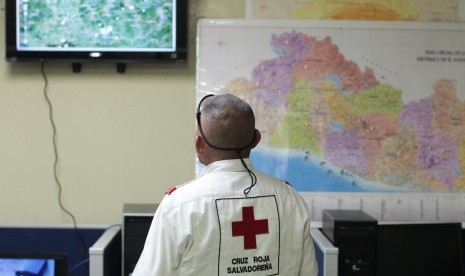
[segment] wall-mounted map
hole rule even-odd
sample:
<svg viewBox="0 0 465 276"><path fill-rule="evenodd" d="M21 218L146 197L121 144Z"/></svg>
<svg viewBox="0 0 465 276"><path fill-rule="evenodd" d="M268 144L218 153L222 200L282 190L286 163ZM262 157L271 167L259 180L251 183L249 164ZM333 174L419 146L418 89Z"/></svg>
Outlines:
<svg viewBox="0 0 465 276"><path fill-rule="evenodd" d="M446 0L442 1L432 0L347 0L343 1L335 0L247 0L247 14L248 18L278 19L307 19L352 20L373 20L396 21L459 21L463 16L462 8L463 2L458 0Z"/></svg>
<svg viewBox="0 0 465 276"><path fill-rule="evenodd" d="M304 193L325 192L375 193L398 192L435 194L444 193L462 198L465 186L465 28L459 24L444 24L365 22L266 21L260 20L214 21L204 20L199 23L198 97L208 93L231 93L246 99L256 111L257 127L262 133L262 141L251 157L255 168L291 182L296 189Z"/></svg>

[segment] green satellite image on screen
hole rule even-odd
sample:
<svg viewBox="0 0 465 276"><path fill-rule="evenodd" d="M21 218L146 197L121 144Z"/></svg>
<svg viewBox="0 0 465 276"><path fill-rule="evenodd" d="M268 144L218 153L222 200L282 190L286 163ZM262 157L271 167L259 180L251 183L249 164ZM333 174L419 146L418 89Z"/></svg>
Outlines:
<svg viewBox="0 0 465 276"><path fill-rule="evenodd" d="M20 35L18 45L25 49L48 49L65 48L69 49L90 48L172 49L175 47L175 30L173 21L175 9L174 0L158 0L146 1L142 0L130 1L91 1L85 0L63 1L50 1L24 0L19 3L17 20L19 21Z"/></svg>

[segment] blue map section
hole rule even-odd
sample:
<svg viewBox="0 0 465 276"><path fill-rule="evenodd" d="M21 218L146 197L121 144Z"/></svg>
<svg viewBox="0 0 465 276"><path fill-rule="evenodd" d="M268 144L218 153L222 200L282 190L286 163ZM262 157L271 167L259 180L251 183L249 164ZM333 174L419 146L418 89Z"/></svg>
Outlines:
<svg viewBox="0 0 465 276"><path fill-rule="evenodd" d="M349 172L334 166L313 156L308 153L295 150L277 149L266 147L258 147L252 151L250 158L255 170L260 171L289 182L297 191L308 191L319 192L317 191L358 192L395 191L395 188L365 181Z"/></svg>

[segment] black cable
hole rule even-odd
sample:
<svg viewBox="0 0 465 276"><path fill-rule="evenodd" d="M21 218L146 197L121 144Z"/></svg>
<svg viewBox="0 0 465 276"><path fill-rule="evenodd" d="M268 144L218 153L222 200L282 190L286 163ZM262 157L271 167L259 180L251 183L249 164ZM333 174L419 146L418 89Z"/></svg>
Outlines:
<svg viewBox="0 0 465 276"><path fill-rule="evenodd" d="M74 273L74 271L78 271L79 268L83 265L84 265L90 261L89 258L87 258L83 260L72 266L68 271L68 275L73 275Z"/></svg>
<svg viewBox="0 0 465 276"><path fill-rule="evenodd" d="M59 179L57 171L57 167L59 162L59 157L56 140L57 130L53 114L53 106L48 94L48 81L47 77L45 73L45 64L43 60L41 62L41 73L44 80L44 86L43 91L44 97L47 103L49 111L49 118L52 128L52 139L54 154L54 158L53 173L54 177L58 190L58 203L61 210L69 216L72 220L75 233L80 243L83 257L87 259L88 255L85 243L83 236L79 233L75 216L68 210L64 206L62 200L62 185Z"/></svg>
<svg viewBox="0 0 465 276"><path fill-rule="evenodd" d="M245 195L247 197L252 188L256 185L257 181L257 178L255 174L249 169L241 155L240 150L238 153L243 166L244 166L248 173L251 179L251 184L249 187L245 188L243 192Z"/></svg>

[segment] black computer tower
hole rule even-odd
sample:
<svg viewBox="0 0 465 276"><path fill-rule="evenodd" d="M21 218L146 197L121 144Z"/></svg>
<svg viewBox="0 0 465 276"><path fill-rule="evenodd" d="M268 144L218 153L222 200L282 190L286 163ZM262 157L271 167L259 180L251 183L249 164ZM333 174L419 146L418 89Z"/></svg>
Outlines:
<svg viewBox="0 0 465 276"><path fill-rule="evenodd" d="M156 204L124 204L123 211L123 217L122 242L123 246L122 251L122 266L123 276L131 275L142 252L149 229L155 212L158 205Z"/></svg>
<svg viewBox="0 0 465 276"><path fill-rule="evenodd" d="M338 262L338 276L372 276L376 275L376 258L377 252L376 248L377 242L377 220L360 210L323 210L323 226L322 231L327 238L339 249Z"/></svg>

